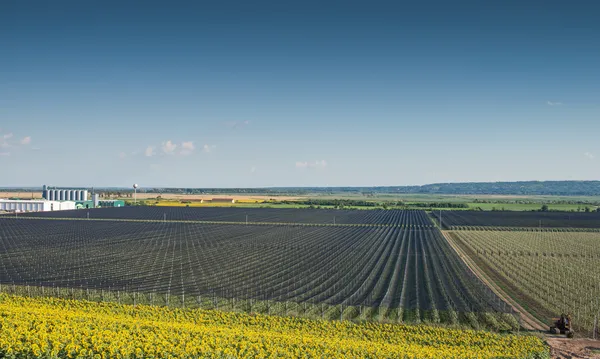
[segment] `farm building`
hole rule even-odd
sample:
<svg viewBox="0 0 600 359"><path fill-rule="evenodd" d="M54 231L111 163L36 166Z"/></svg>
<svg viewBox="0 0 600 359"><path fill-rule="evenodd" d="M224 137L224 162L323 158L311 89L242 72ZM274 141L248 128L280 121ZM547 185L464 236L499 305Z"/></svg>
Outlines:
<svg viewBox="0 0 600 359"><path fill-rule="evenodd" d="M87 201L76 201L76 209L86 209L93 208L95 207L93 201L89 200Z"/></svg>
<svg viewBox="0 0 600 359"><path fill-rule="evenodd" d="M17 212L34 212L47 211L68 210L75 209L75 202L69 201L63 201L61 202L57 201L35 200L10 200L0 199L0 211Z"/></svg>
<svg viewBox="0 0 600 359"><path fill-rule="evenodd" d="M122 200L100 200L96 203L98 203L96 207L123 207L125 206L125 202Z"/></svg>
<svg viewBox="0 0 600 359"><path fill-rule="evenodd" d="M126 203L122 200L100 200L98 194L93 195L94 200L82 201L76 201L76 207L77 209L100 208L105 207L103 208L110 207L124 207Z"/></svg>
<svg viewBox="0 0 600 359"><path fill-rule="evenodd" d="M215 203L235 203L235 199L231 198L212 198L210 202Z"/></svg>

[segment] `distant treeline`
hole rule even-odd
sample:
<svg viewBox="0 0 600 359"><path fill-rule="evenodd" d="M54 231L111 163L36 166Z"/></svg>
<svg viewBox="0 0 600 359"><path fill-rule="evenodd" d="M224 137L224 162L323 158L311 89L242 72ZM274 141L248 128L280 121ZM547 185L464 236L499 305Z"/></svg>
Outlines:
<svg viewBox="0 0 600 359"><path fill-rule="evenodd" d="M328 206L343 207L347 206L376 207L382 205L376 202L370 201L359 200L343 199L308 199L306 200L302 200L292 201L288 200L278 201L271 201L272 203L277 204L294 204L314 206Z"/></svg>
<svg viewBox="0 0 600 359"><path fill-rule="evenodd" d="M368 197L383 194L448 194L481 195L545 195L578 196L600 196L600 181L526 181L522 182L482 182L460 183L443 183L418 186L355 187L302 187L268 188L198 188L194 189L162 188L146 189L145 192L167 193L212 194L249 194L272 195L302 195L319 194L323 195L348 194L356 194Z"/></svg>
<svg viewBox="0 0 600 359"><path fill-rule="evenodd" d="M345 199L307 199L305 200L295 200L269 201L269 203L276 204L292 204L312 206L333 206L338 208L347 207L372 207L395 208L470 208L466 203L436 202L429 202L407 203L400 201L383 201L379 202L375 201Z"/></svg>
<svg viewBox="0 0 600 359"><path fill-rule="evenodd" d="M469 206L465 203L461 203L441 202L424 202L420 203L412 203L408 206L414 207L425 208L469 208Z"/></svg>
<svg viewBox="0 0 600 359"><path fill-rule="evenodd" d="M370 197L383 194L441 194L486 195L543 195L566 196L600 196L600 181L523 181L521 182L482 182L460 183L446 183L430 184L419 186L391 186L369 187L281 187L259 188L139 188L139 192L153 193L198 194L228 194L283 195L334 195L338 194L359 195ZM102 188L96 187L97 192L112 191L129 192L133 189L123 188ZM5 188L4 191L39 191L40 189L26 188Z"/></svg>

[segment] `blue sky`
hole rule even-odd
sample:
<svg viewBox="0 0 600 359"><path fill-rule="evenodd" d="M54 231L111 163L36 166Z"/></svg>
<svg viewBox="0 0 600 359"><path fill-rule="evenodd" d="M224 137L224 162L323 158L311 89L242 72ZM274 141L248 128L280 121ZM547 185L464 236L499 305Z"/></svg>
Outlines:
<svg viewBox="0 0 600 359"><path fill-rule="evenodd" d="M572 179L600 179L600 3L596 1L362 1L282 1L158 2L5 0L0 3L0 186L38 186L44 184L63 186L128 186L136 181L142 186L200 187L323 186L409 185L442 182Z"/></svg>

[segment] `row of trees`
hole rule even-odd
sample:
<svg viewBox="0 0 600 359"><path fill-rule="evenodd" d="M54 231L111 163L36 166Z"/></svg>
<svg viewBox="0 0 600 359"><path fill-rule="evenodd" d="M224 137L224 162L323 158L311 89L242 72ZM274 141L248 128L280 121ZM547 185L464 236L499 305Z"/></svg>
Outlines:
<svg viewBox="0 0 600 359"><path fill-rule="evenodd" d="M600 212L600 207L596 208L595 210L587 206L585 207L578 207L577 212L583 212L587 213L594 212ZM540 209L539 211L544 212L548 212L549 210L549 208L547 204L543 204ZM574 211L576 210L571 210Z"/></svg>
<svg viewBox="0 0 600 359"><path fill-rule="evenodd" d="M332 206L336 208L353 207L368 207L372 208L379 207L385 209L391 208L396 209L404 209L417 208L421 209L432 208L469 208L468 204L464 203L444 202L414 202L408 203L401 201L371 201L351 199L307 199L305 200L298 200L294 201L286 200L281 201L273 200L268 203L273 204L307 205L311 208L328 207Z"/></svg>

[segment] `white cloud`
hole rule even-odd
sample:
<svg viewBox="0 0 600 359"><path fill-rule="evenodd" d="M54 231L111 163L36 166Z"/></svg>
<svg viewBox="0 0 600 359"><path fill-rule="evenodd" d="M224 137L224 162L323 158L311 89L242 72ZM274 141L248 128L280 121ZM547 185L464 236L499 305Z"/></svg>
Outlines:
<svg viewBox="0 0 600 359"><path fill-rule="evenodd" d="M29 136L24 137L20 142L23 145L27 145L31 143L31 137Z"/></svg>
<svg viewBox="0 0 600 359"><path fill-rule="evenodd" d="M3 139L9 139L13 137L13 133L8 133L3 135Z"/></svg>
<svg viewBox="0 0 600 359"><path fill-rule="evenodd" d="M252 166L250 170L251 173L255 173L257 169L255 166Z"/></svg>
<svg viewBox="0 0 600 359"><path fill-rule="evenodd" d="M4 142L0 143L0 148L7 148L11 147L7 142Z"/></svg>
<svg viewBox="0 0 600 359"><path fill-rule="evenodd" d="M317 160L313 162L304 161L300 161L296 162L296 168L324 168L328 165L326 161L324 160Z"/></svg>
<svg viewBox="0 0 600 359"><path fill-rule="evenodd" d="M231 128L233 129L242 128L250 124L250 121L248 120L244 120L246 121L232 121L226 122L226 125Z"/></svg>
<svg viewBox="0 0 600 359"><path fill-rule="evenodd" d="M0 156L10 156L10 152L0 152Z"/></svg>
<svg viewBox="0 0 600 359"><path fill-rule="evenodd" d="M208 153L209 153L215 150L216 149L216 145L203 144L203 152Z"/></svg>
<svg viewBox="0 0 600 359"><path fill-rule="evenodd" d="M322 161L316 161L315 164L316 167L325 167L327 166L327 162L324 160L320 160Z"/></svg>
<svg viewBox="0 0 600 359"><path fill-rule="evenodd" d="M162 143L162 149L164 153L169 154L173 154L177 147L177 145L171 142L173 141L169 140L167 141Z"/></svg>
<svg viewBox="0 0 600 359"><path fill-rule="evenodd" d="M196 148L193 141L187 141L183 142L179 145L170 140L162 142L160 148L164 154L171 155L176 155L176 154L184 156L191 155ZM154 156L158 153L156 153L157 146L148 145L144 152L145 156L150 157ZM141 152L141 151L135 151L130 154L134 156ZM207 152L213 149L216 146L209 146ZM120 155L121 158L125 158L126 154L122 152ZM175 151L179 148L180 150L179 152Z"/></svg>
<svg viewBox="0 0 600 359"><path fill-rule="evenodd" d="M589 152L585 152L584 155L586 157L591 160L595 159L595 155Z"/></svg>
<svg viewBox="0 0 600 359"><path fill-rule="evenodd" d="M119 158L124 159L126 157L126 153L124 152L120 152L119 154Z"/></svg>
<svg viewBox="0 0 600 359"><path fill-rule="evenodd" d="M189 155L194 151L195 147L192 140L187 142L183 142L181 145L182 150L181 150L180 154L183 155Z"/></svg>
<svg viewBox="0 0 600 359"><path fill-rule="evenodd" d="M154 155L155 154L154 151L154 147L152 146L148 146L145 151L145 156L150 157Z"/></svg>
<svg viewBox="0 0 600 359"><path fill-rule="evenodd" d="M563 104L560 102L547 101L547 104L550 106L559 106Z"/></svg>

